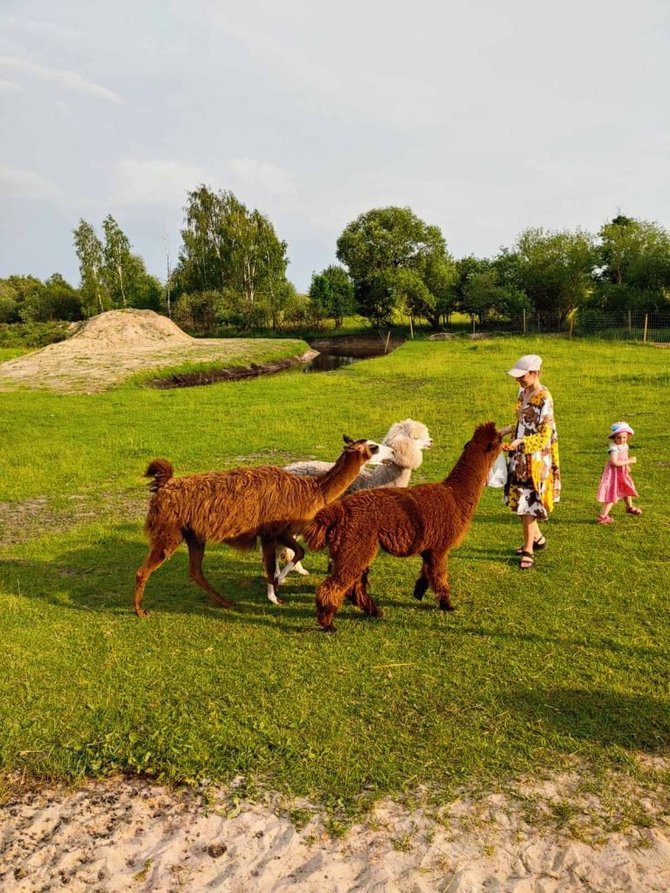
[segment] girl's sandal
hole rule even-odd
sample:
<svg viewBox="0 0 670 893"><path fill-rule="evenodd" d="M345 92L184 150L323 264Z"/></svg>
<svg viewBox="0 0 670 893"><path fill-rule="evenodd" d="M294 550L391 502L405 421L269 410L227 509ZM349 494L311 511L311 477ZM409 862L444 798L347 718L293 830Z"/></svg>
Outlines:
<svg viewBox="0 0 670 893"><path fill-rule="evenodd" d="M626 509L626 513L636 516L638 516L642 514L642 510L636 506L627 506Z"/></svg>
<svg viewBox="0 0 670 893"><path fill-rule="evenodd" d="M522 570L531 569L534 565L534 560L532 554L524 550L522 550L519 564L519 568Z"/></svg>
<svg viewBox="0 0 670 893"><path fill-rule="evenodd" d="M609 525L615 523L614 519L608 515L606 516L602 515L598 515L597 519L597 523L604 525Z"/></svg>
<svg viewBox="0 0 670 893"><path fill-rule="evenodd" d="M542 536L540 539L534 540L533 547L534 545L534 551L540 551L547 547L547 542L546 537ZM523 546L516 549L516 554L520 556L524 554L524 550Z"/></svg>

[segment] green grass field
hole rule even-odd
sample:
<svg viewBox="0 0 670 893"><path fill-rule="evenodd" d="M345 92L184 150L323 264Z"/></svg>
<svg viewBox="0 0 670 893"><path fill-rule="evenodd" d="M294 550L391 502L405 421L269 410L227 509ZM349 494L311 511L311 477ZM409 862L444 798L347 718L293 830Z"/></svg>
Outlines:
<svg viewBox="0 0 670 893"><path fill-rule="evenodd" d="M156 391L130 385L96 396L0 393L0 667L0 760L6 779L41 777L69 780L127 770L171 781L229 780L236 776L293 795L309 795L332 809L357 809L378 796L498 785L520 776L586 765L585 784L600 792L623 775L667 785L667 774L649 768L670 746L668 568L670 465L669 354L650 346L547 339L408 342L392 355L319 375L289 374L193 389ZM306 555L311 578L290 577L281 609L267 603L259 556L209 545L204 570L221 593L238 603L235 611L220 611L188 580L185 548L150 578L144 601L152 616L142 621L132 614L133 575L147 552L141 525L148 500L143 471L154 456L169 457L177 474L245 464L278 464L309 455L332 460L340 453L341 435L381 438L392 422L410 416L428 424L435 444L413 481L437 480L447 475L476 424L491 417L501 425L510 423L516 384L504 373L521 353L540 352L546 360L543 378L555 397L565 495L545 528L549 545L531 572L520 573L513 552L519 542L519 524L501 505L500 491L485 490L468 539L450 560L455 613L446 615L410 597L419 562L379 556L371 572L371 591L385 610L384 621L369 620L350 606L341 610L335 636L316 632L313 591L326 570L326 553ZM635 428L636 481L644 516L626 517L619 505L611 528L597 526L594 494L605 458L609 424L623 417Z"/></svg>

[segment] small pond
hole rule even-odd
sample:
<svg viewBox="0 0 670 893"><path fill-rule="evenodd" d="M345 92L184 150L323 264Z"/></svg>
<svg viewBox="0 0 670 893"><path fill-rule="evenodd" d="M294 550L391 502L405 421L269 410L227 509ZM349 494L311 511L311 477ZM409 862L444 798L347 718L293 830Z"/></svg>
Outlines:
<svg viewBox="0 0 670 893"><path fill-rule="evenodd" d="M306 364L303 371L308 373L332 371L360 360L381 356L392 351L403 343L405 339L400 337L383 338L377 335L364 336L340 337L314 339L309 342L311 348L320 352L317 356Z"/></svg>

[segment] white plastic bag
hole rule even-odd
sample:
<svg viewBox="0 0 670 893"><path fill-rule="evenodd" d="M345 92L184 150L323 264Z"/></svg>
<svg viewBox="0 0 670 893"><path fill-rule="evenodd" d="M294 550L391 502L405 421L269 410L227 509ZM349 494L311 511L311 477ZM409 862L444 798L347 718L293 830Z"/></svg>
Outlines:
<svg viewBox="0 0 670 893"><path fill-rule="evenodd" d="M506 454L502 451L496 459L487 477L487 486L494 488L502 488L506 485L508 476L508 467Z"/></svg>

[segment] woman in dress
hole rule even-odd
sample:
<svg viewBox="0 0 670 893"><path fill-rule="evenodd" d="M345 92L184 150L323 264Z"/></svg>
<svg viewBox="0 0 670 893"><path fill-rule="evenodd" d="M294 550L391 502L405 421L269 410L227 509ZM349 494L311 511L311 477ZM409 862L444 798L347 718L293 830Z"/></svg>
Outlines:
<svg viewBox="0 0 670 893"><path fill-rule="evenodd" d="M516 552L520 556L519 567L523 570L533 567L535 551L545 548L546 540L538 523L546 520L560 497L560 472L557 436L552 395L540 381L541 356L531 354L520 358L508 374L517 380L519 388L515 409L516 422L500 431L504 435L514 433L514 439L502 447L509 455L509 471L504 500L512 512L521 518L523 544Z"/></svg>

